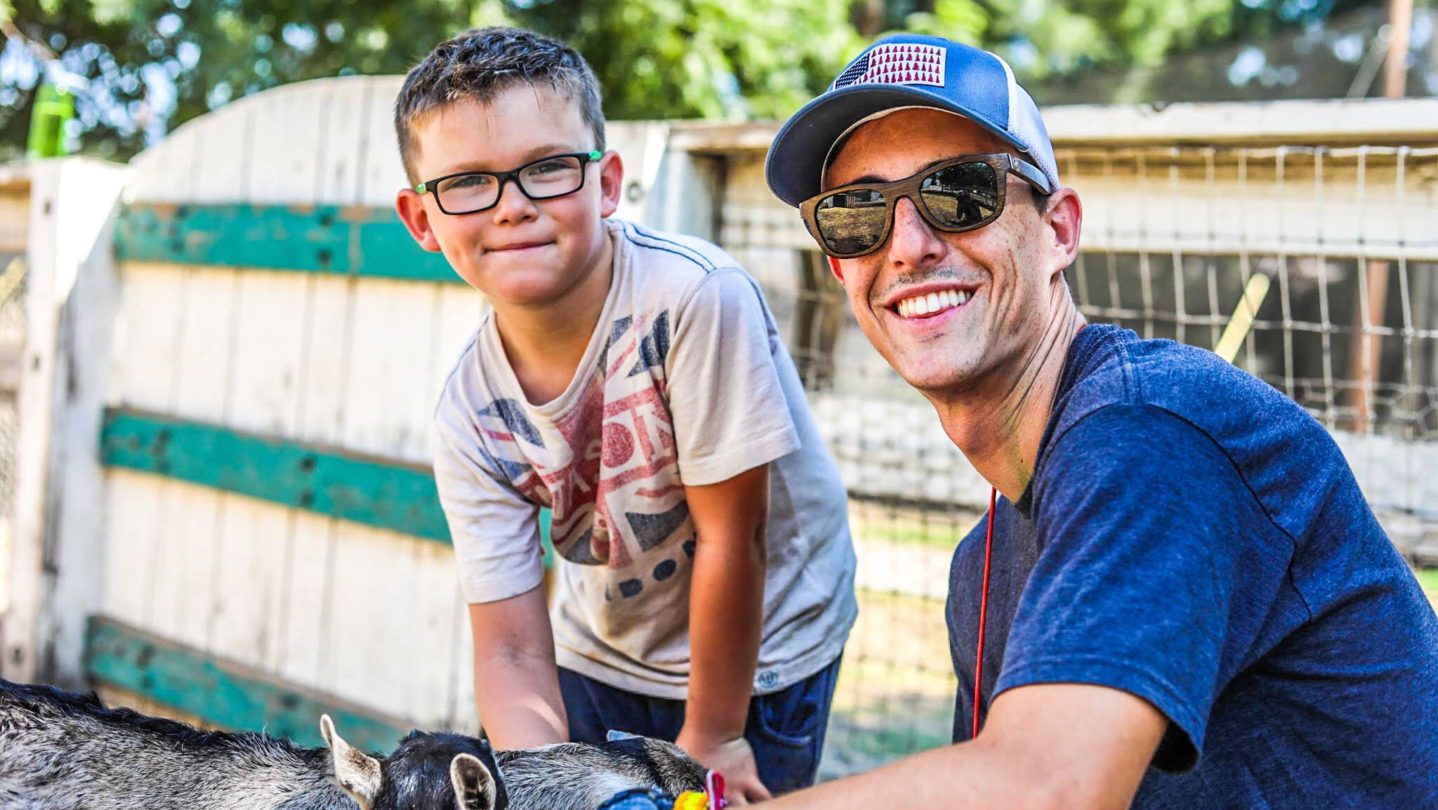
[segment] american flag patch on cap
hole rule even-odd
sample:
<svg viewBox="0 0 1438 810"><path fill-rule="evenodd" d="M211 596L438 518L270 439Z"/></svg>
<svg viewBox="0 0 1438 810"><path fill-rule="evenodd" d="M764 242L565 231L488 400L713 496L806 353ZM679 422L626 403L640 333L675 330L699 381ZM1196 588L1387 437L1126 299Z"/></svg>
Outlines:
<svg viewBox="0 0 1438 810"><path fill-rule="evenodd" d="M944 87L945 51L942 47L920 44L887 44L877 46L860 56L834 80L831 90L862 83L892 84L918 84Z"/></svg>

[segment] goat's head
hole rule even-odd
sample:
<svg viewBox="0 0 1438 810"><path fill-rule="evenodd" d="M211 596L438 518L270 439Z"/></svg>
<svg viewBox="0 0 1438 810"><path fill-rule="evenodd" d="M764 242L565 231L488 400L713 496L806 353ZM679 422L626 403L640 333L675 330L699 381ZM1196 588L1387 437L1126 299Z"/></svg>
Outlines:
<svg viewBox="0 0 1438 810"><path fill-rule="evenodd" d="M453 734L411 732L389 757L382 759L370 756L351 746L338 735L328 715L321 717L321 731L330 750L335 776L341 787L365 810L505 810L508 802L503 786L495 775L499 772L492 751L485 741Z"/></svg>

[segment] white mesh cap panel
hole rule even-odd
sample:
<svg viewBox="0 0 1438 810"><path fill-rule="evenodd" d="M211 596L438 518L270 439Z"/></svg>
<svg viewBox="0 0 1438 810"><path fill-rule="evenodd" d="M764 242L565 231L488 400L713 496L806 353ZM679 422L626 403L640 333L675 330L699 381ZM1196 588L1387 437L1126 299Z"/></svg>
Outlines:
<svg viewBox="0 0 1438 810"><path fill-rule="evenodd" d="M1009 98L1008 131L1024 145L1025 150L1050 181L1051 190L1057 190L1060 185L1056 162L1046 130L1036 106L1031 97L1017 82L1009 65L1003 58L993 55L1003 67L1008 85Z"/></svg>

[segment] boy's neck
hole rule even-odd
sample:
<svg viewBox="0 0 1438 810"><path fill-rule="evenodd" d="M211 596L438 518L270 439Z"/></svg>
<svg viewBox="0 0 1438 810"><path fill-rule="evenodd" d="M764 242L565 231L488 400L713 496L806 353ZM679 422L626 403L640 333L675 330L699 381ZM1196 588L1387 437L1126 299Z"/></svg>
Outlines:
<svg viewBox="0 0 1438 810"><path fill-rule="evenodd" d="M558 300L545 305L532 307L495 306L495 322L507 359L526 398L532 404L542 404L557 398L568 388L588 348L612 282L614 251L612 237L606 232L594 266L582 282Z"/></svg>

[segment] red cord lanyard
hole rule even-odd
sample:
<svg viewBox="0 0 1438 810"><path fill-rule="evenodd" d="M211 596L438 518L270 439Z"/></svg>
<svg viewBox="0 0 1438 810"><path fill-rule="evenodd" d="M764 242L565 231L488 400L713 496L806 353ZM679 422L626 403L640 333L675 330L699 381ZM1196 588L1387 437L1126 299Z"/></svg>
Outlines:
<svg viewBox="0 0 1438 810"><path fill-rule="evenodd" d="M987 606L992 550L994 519L996 504L996 489L992 488L987 521L986 546L982 586L976 658L972 734L972 738L977 738L979 731L983 657Z"/></svg>

